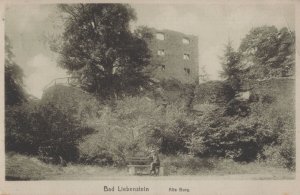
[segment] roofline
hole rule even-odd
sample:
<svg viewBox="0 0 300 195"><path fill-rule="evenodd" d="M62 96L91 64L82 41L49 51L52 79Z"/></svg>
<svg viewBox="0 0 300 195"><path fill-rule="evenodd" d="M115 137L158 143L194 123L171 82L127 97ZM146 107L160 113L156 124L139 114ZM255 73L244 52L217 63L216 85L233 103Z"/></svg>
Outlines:
<svg viewBox="0 0 300 195"><path fill-rule="evenodd" d="M186 34L182 32L168 29L159 29L151 27L151 28L149 29L154 30L158 32L168 32L166 31L172 32L179 33L185 36L195 37L198 38L198 36L197 35L187 34Z"/></svg>

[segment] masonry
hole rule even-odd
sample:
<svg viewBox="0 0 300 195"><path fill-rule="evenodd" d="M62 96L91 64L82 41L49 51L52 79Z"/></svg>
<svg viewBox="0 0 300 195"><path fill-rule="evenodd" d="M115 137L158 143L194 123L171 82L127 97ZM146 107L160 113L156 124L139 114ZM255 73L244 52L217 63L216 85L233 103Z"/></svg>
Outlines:
<svg viewBox="0 0 300 195"><path fill-rule="evenodd" d="M187 35L180 32L169 30L163 30L151 29L154 36L149 45L150 50L151 48L153 58L160 62L159 65L154 72L154 77L160 79L176 79L184 83L198 83L199 78L198 49L198 37L193 35Z"/></svg>

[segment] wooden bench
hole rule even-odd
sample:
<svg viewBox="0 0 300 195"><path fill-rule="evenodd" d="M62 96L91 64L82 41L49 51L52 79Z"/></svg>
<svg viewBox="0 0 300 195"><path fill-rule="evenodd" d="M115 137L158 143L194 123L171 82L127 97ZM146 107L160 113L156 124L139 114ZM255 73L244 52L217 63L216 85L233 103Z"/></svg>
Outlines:
<svg viewBox="0 0 300 195"><path fill-rule="evenodd" d="M145 170L148 172L145 174L149 174L150 172L151 165L152 159L150 157L140 156L136 156L132 157L128 157L126 158L127 164L127 166L129 170L129 174L132 175L136 175L138 174L137 170ZM157 172L159 176L164 174L163 167L160 166ZM141 174L140 172L139 174Z"/></svg>

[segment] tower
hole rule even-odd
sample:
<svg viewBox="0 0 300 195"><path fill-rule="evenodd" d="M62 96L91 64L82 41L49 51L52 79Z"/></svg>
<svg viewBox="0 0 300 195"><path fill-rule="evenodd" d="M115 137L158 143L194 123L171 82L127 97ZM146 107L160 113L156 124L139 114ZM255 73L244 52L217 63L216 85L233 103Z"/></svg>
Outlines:
<svg viewBox="0 0 300 195"><path fill-rule="evenodd" d="M152 51L152 57L159 61L161 65L155 69L153 76L158 79L176 79L184 83L193 83L198 82L199 78L198 71L199 73L198 54L198 36L183 34L183 33L170 30L161 30L151 29L154 36L149 45L150 50Z"/></svg>

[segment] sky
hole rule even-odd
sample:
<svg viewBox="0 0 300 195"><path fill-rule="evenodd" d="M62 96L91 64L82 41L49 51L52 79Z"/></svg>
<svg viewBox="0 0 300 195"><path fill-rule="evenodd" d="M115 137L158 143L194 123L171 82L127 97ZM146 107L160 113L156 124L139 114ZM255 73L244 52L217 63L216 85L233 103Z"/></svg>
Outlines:
<svg viewBox="0 0 300 195"><path fill-rule="evenodd" d="M295 27L294 6L289 4L209 4L133 4L131 6L135 9L137 16L137 20L132 25L133 27L143 25L160 29L168 29L198 36L199 60L199 68L203 67L211 80L216 80L220 79L219 74L221 70L220 57L223 53L224 46L230 39L234 47L238 48L242 38L254 27L266 25L275 25L277 28L288 27L293 31ZM43 88L55 78L61 78L67 76L66 71L58 67L56 61L57 55L51 52L47 43L47 36L53 34L59 33L63 30L58 25L58 13L55 5L16 5L7 7L5 15L5 32L11 41L16 61L24 71L25 75L24 82L26 90L33 95L40 98L43 92Z"/></svg>

